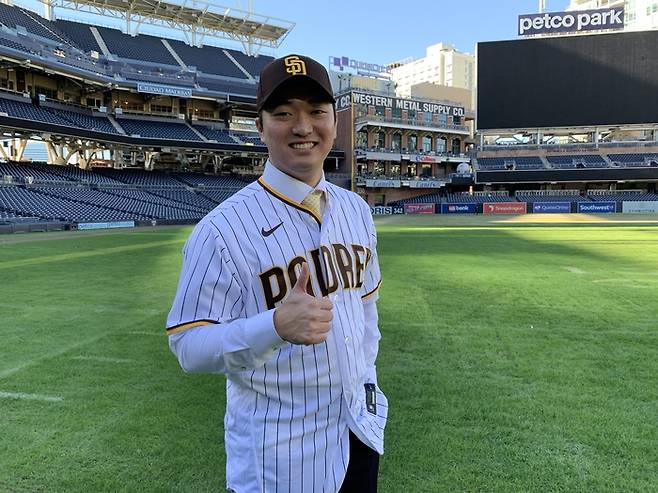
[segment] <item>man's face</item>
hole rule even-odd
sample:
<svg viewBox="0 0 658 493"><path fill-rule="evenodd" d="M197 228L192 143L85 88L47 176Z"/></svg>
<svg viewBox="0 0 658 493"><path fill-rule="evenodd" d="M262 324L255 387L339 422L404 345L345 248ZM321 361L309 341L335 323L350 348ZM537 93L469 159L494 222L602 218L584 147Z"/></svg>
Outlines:
<svg viewBox="0 0 658 493"><path fill-rule="evenodd" d="M316 185L320 178L324 161L332 146L336 135L336 124L333 106L318 91L312 84L303 83L286 86L274 96L275 103L262 112L257 124L261 139L268 148L270 161L282 171L312 186Z"/></svg>

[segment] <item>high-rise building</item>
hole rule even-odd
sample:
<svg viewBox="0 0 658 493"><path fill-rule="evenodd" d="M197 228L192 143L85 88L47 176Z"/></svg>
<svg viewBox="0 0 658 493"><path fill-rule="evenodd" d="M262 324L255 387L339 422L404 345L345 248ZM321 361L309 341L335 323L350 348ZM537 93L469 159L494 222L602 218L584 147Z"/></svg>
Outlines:
<svg viewBox="0 0 658 493"><path fill-rule="evenodd" d="M475 59L473 55L457 51L452 45L441 43L426 47L426 57L418 59L409 59L390 64L392 80L397 84L396 93L402 97L411 97L411 86L425 82L429 82L434 84L465 89L472 91L474 87L474 73Z"/></svg>
<svg viewBox="0 0 658 493"><path fill-rule="evenodd" d="M649 30L658 28L658 1L654 0L571 0L570 4L567 10L582 10L603 8L624 7L624 30L629 31Z"/></svg>

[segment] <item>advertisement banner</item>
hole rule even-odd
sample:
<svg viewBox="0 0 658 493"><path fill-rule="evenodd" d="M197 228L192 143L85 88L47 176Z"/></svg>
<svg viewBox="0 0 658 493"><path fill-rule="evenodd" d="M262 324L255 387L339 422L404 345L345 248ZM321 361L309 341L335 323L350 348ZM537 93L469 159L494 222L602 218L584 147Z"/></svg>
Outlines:
<svg viewBox="0 0 658 493"><path fill-rule="evenodd" d="M351 91L336 98L336 107L338 111L348 108L353 104L367 106L374 106L378 108L387 108L399 110L410 110L418 112L442 114L448 116L457 116L462 117L466 114L464 107L450 104L385 96L359 91Z"/></svg>
<svg viewBox="0 0 658 493"><path fill-rule="evenodd" d="M624 29L624 8L615 8L595 9L565 12L567 11L518 15L518 34L522 36L541 34L546 34L572 32L580 32L596 30L611 30Z"/></svg>
<svg viewBox="0 0 658 493"><path fill-rule="evenodd" d="M622 204L622 213L658 213L658 201L623 201Z"/></svg>
<svg viewBox="0 0 658 493"><path fill-rule="evenodd" d="M164 85L151 83L138 82L138 92L168 96L172 96L188 98L192 97L192 88L183 88Z"/></svg>
<svg viewBox="0 0 658 493"><path fill-rule="evenodd" d="M578 202L577 212L582 213L616 213L616 202Z"/></svg>
<svg viewBox="0 0 658 493"><path fill-rule="evenodd" d="M405 214L435 214L435 204L404 204L404 210Z"/></svg>
<svg viewBox="0 0 658 493"><path fill-rule="evenodd" d="M533 202L532 213L571 213L571 202Z"/></svg>
<svg viewBox="0 0 658 493"><path fill-rule="evenodd" d="M445 203L441 205L441 213L446 214L473 214L477 213L477 204L473 203Z"/></svg>
<svg viewBox="0 0 658 493"><path fill-rule="evenodd" d="M87 223L78 223L77 228L80 230L111 229L114 228L131 228L135 227L135 221L119 221L117 222L109 222Z"/></svg>
<svg viewBox="0 0 658 493"><path fill-rule="evenodd" d="M416 181L409 181L409 188L421 188L425 189L430 188L440 188L445 184L439 181L433 180L420 180Z"/></svg>
<svg viewBox="0 0 658 493"><path fill-rule="evenodd" d="M379 188L401 188L401 180L375 179L366 179L366 187Z"/></svg>
<svg viewBox="0 0 658 493"><path fill-rule="evenodd" d="M483 205L483 214L527 214L527 202L496 202L492 203L486 202Z"/></svg>
<svg viewBox="0 0 658 493"><path fill-rule="evenodd" d="M404 214L404 206L376 206L370 207L372 215L385 215L400 214Z"/></svg>

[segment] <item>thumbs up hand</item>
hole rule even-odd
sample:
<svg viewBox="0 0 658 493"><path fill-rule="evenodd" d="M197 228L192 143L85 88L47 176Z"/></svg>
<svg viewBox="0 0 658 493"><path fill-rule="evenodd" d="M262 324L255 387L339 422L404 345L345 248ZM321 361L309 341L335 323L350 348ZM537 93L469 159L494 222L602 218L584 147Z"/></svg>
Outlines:
<svg viewBox="0 0 658 493"><path fill-rule="evenodd" d="M281 305L274 311L274 321L275 329L281 338L294 344L317 344L326 340L330 327L330 323L333 318L333 303L327 298L319 299L307 294L307 288L310 278L310 273L307 263L303 263L302 267L298 278L289 295Z"/></svg>

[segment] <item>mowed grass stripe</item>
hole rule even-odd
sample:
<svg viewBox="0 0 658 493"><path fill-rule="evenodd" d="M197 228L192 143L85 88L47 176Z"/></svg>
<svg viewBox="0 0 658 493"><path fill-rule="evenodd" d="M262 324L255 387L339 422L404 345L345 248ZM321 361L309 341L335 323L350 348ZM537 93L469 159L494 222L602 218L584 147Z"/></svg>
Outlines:
<svg viewBox="0 0 658 493"><path fill-rule="evenodd" d="M5 269L35 265L79 259L91 257L108 255L133 251L137 251L151 248L182 243L180 239L172 240L150 242L137 244L103 248L78 252L73 252L62 254L42 256L10 261L0 262L0 269Z"/></svg>

